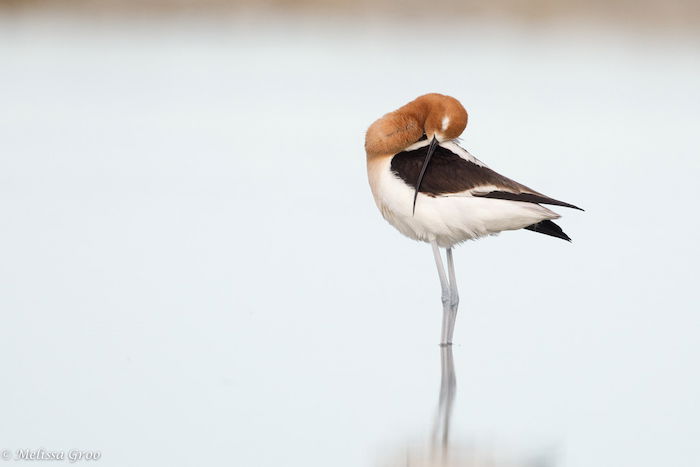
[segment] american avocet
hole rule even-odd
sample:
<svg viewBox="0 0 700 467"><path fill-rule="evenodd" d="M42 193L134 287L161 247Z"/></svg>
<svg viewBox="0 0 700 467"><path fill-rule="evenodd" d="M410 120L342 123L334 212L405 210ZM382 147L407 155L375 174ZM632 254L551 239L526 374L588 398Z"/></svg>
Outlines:
<svg viewBox="0 0 700 467"><path fill-rule="evenodd" d="M451 344L459 299L455 276L452 247L467 240L495 234L505 230L525 229L570 241L569 237L552 220L561 216L540 204L554 205L580 209L574 205L551 198L495 172L460 146L456 139L466 128L468 116L463 106L454 98L439 94L426 94L375 121L367 131L365 144L369 182L376 203L384 218L403 234L413 239L431 244L442 289L443 314L441 344ZM448 268L446 275L439 247L445 248Z"/></svg>

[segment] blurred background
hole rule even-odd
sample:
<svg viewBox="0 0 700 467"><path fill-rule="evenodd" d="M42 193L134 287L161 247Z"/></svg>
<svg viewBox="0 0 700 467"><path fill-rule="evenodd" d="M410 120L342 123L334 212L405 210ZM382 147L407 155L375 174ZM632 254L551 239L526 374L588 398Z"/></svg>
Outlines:
<svg viewBox="0 0 700 467"><path fill-rule="evenodd" d="M700 3L688 0L656 1L354 1L58 1L0 0L0 309L3 324L0 450L100 451L99 465L375 466L700 466L698 238L700 91ZM585 213L557 210L573 244L523 231L463 244L455 253L461 301L453 350L438 348L442 309L430 247L407 240L380 219L365 176L364 131L378 117L429 91L458 97L471 114L462 144L491 167L549 195L584 207Z"/></svg>

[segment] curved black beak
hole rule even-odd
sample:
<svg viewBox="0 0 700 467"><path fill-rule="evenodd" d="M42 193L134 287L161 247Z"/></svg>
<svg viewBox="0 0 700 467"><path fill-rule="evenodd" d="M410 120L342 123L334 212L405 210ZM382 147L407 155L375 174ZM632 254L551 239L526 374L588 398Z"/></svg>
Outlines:
<svg viewBox="0 0 700 467"><path fill-rule="evenodd" d="M435 150L438 145L438 141L434 135L431 141L417 181L415 185L415 188L413 204L413 215L415 215L415 209L417 198L420 188L421 183L427 168L430 160Z"/></svg>

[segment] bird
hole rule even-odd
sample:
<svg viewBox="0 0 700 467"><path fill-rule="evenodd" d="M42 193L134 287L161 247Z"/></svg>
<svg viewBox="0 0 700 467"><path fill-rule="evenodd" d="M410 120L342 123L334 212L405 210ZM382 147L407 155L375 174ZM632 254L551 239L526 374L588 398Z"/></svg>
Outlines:
<svg viewBox="0 0 700 467"><path fill-rule="evenodd" d="M552 198L504 176L493 170L462 147L458 138L467 127L468 113L461 103L453 97L431 92L421 96L378 119L369 126L365 136L365 145L368 180L374 200L382 216L402 234L414 240L431 244L440 282L443 311L440 345L452 345L459 298L454 266L453 247L466 241L497 234L503 231L523 229L569 241L570 237L554 221L561 216L543 205L559 206L584 211L575 205ZM447 273L442 259L441 248L445 250Z"/></svg>

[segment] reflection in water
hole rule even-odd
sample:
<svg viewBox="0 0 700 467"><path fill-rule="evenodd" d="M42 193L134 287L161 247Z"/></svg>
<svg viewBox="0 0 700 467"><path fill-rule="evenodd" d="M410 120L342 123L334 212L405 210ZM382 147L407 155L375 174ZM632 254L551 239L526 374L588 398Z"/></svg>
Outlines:
<svg viewBox="0 0 700 467"><path fill-rule="evenodd" d="M440 346L441 366L441 380L437 411L433 423L431 438L427 447L415 444L404 448L401 454L395 456L391 459L380 464L384 467L540 467L554 467L556 464L549 453L532 456L517 456L489 442L487 448L475 442L450 442L450 433L453 407L456 393L456 378L453 355L452 346Z"/></svg>
<svg viewBox="0 0 700 467"><path fill-rule="evenodd" d="M454 362L452 350L452 346L440 346L441 358L441 381L437 413L435 418L432 436L431 449L432 453L431 457L442 465L449 459L449 432L451 417L456 389L456 377L454 367Z"/></svg>

